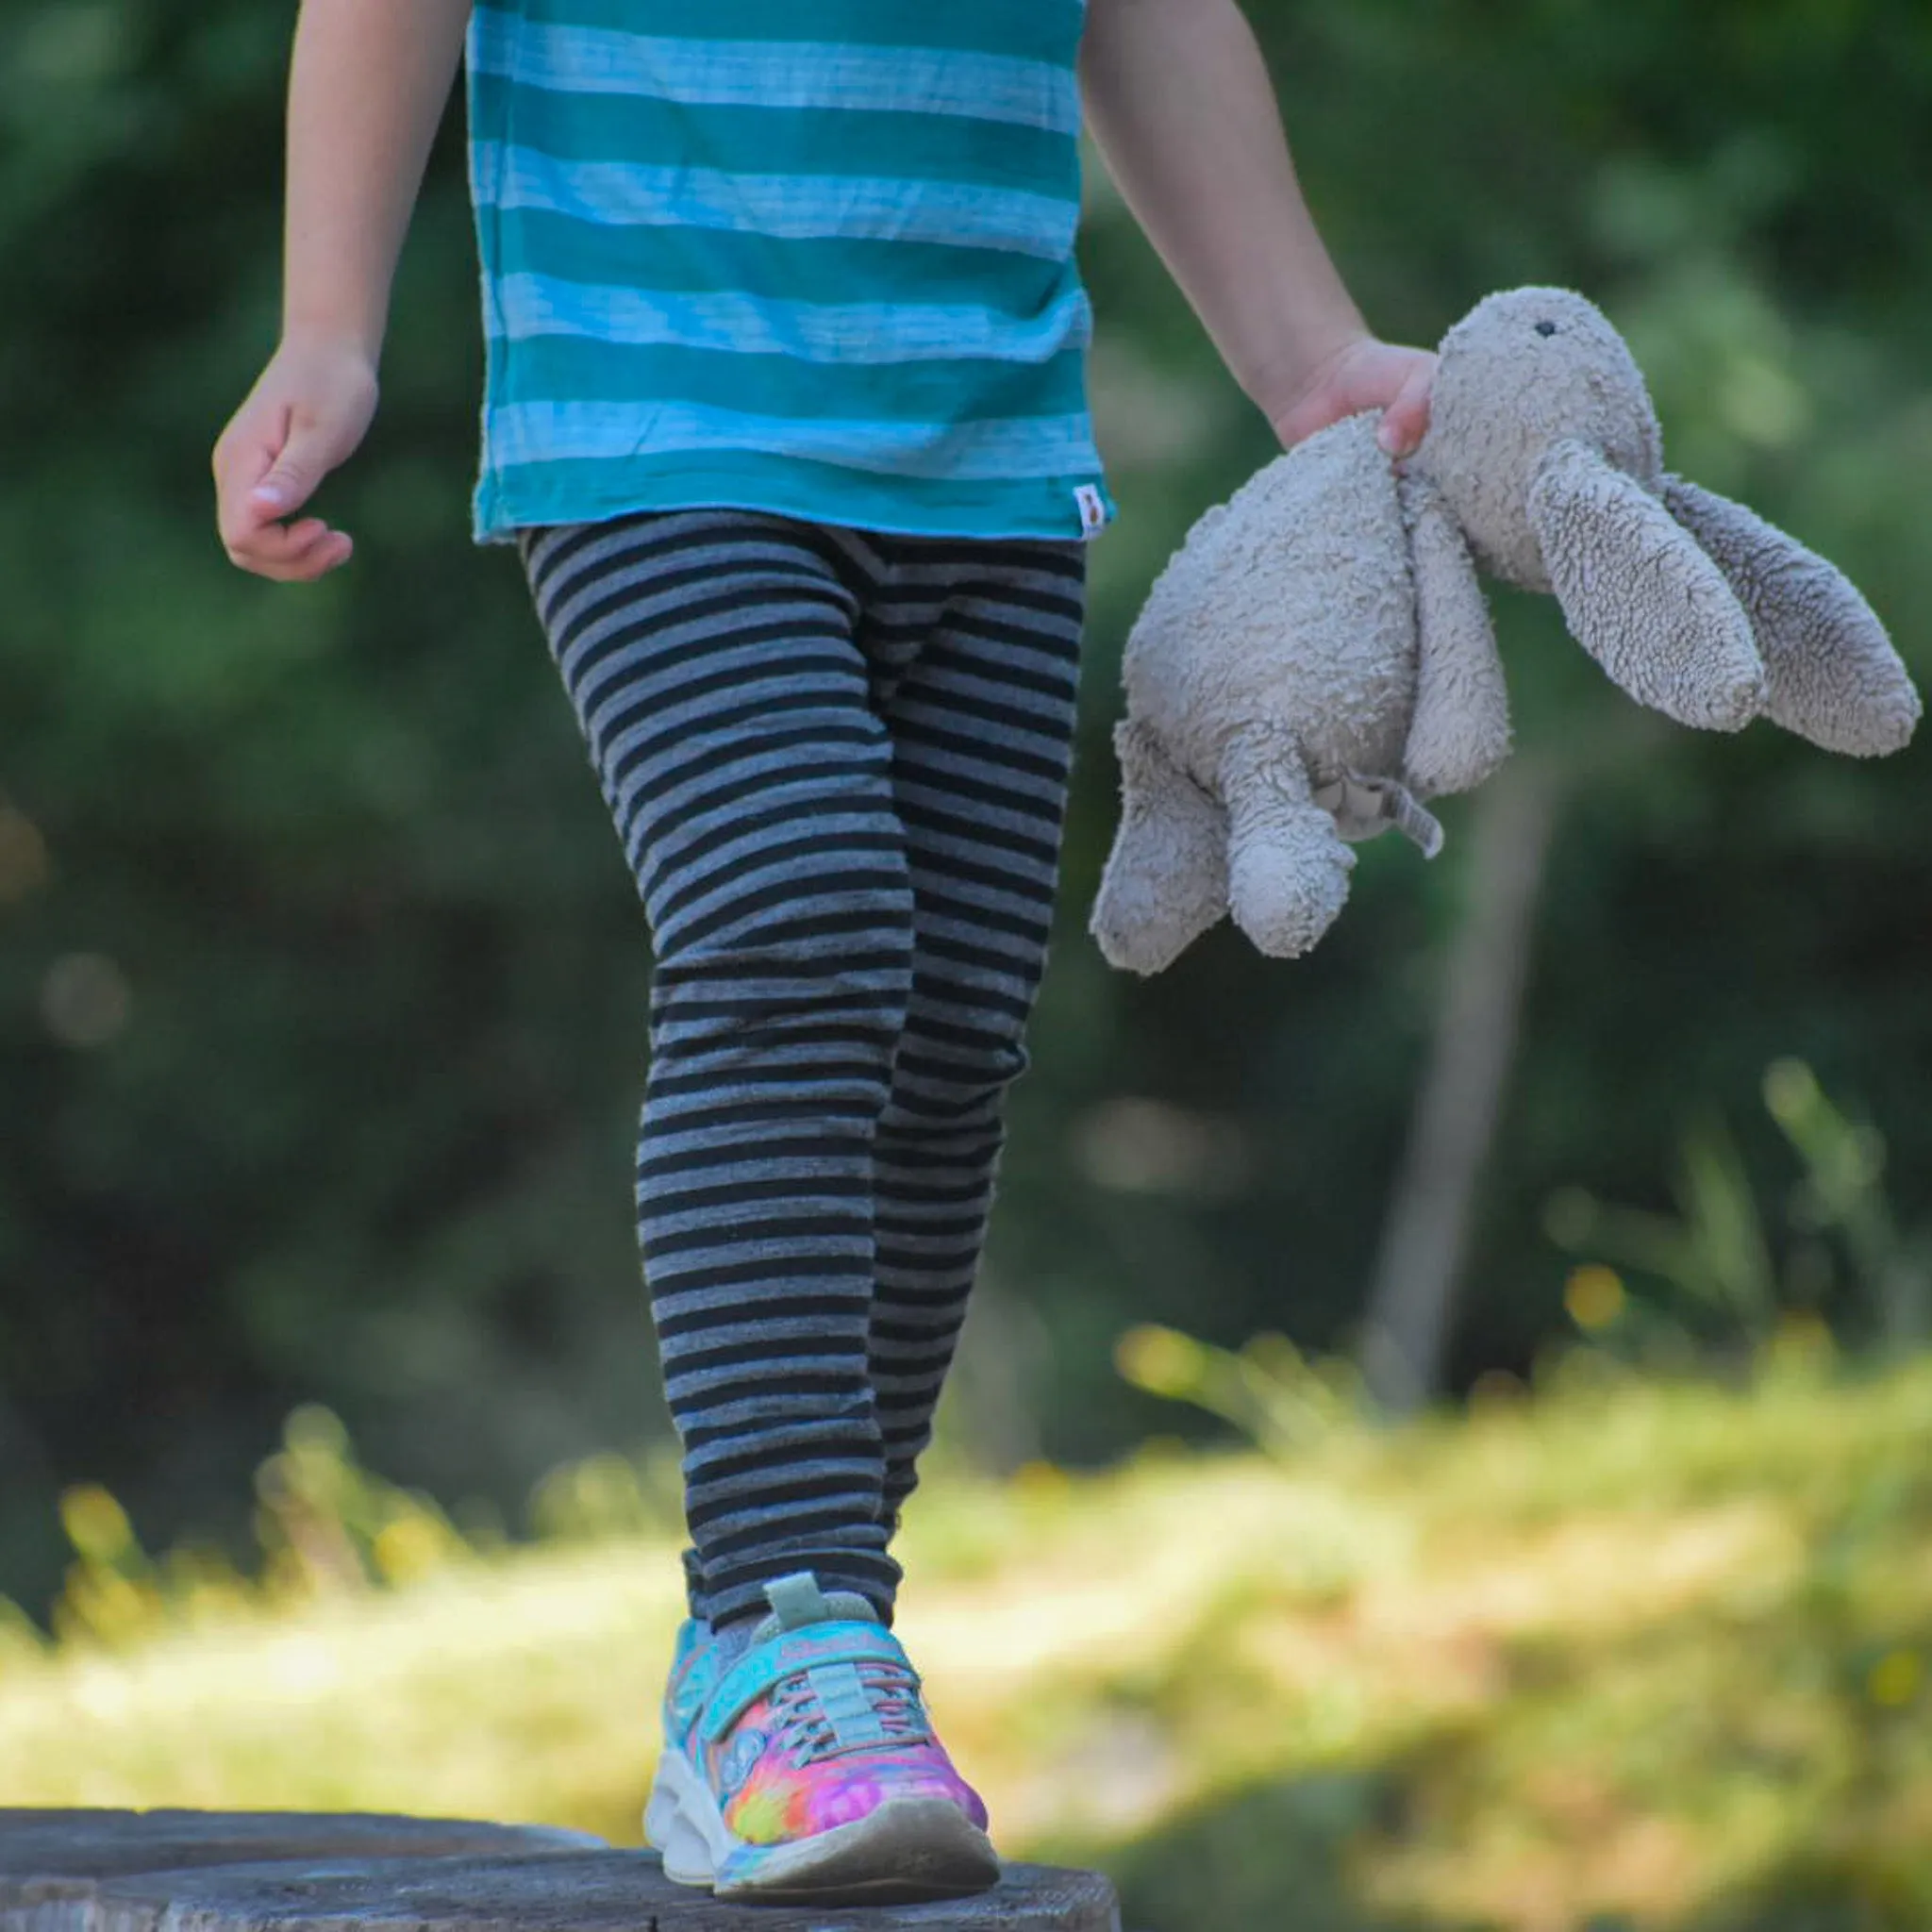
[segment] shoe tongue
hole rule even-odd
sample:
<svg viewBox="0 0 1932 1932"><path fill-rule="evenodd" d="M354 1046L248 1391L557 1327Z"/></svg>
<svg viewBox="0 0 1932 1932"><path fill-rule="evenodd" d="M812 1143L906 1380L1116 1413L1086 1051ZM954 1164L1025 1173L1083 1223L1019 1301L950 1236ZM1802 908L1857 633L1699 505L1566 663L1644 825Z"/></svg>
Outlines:
<svg viewBox="0 0 1932 1932"><path fill-rule="evenodd" d="M773 1612L755 1627L750 1642L758 1645L787 1631L827 1621L859 1621L876 1623L881 1621L873 1606L858 1593L839 1591L825 1594L811 1573L802 1573L768 1583L763 1590Z"/></svg>

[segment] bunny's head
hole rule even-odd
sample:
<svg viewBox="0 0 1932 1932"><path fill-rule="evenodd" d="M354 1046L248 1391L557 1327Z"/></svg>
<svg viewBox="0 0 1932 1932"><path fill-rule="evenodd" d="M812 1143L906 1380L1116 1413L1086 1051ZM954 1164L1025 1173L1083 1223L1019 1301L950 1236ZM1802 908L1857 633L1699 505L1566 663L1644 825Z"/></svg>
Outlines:
<svg viewBox="0 0 1932 1932"><path fill-rule="evenodd" d="M1573 635L1630 695L1685 724L1734 731L1761 714L1831 750L1859 754L1891 752L1908 741L1921 710L1917 695L1877 617L1834 567L1739 506L1664 473L1659 425L1642 376L1623 340L1595 306L1571 291L1532 287L1489 297L1443 341L1428 435L1407 467L1441 498L1486 569L1521 588L1556 593Z"/></svg>
<svg viewBox="0 0 1932 1932"><path fill-rule="evenodd" d="M1526 288L1488 297L1444 338L1434 389L1430 432L1411 465L1439 486L1483 565L1494 575L1526 590L1548 591L1553 588L1530 518L1531 492L1553 449L1574 440L1654 493L1662 486L1661 434L1644 380L1622 338L1594 305L1567 290Z"/></svg>

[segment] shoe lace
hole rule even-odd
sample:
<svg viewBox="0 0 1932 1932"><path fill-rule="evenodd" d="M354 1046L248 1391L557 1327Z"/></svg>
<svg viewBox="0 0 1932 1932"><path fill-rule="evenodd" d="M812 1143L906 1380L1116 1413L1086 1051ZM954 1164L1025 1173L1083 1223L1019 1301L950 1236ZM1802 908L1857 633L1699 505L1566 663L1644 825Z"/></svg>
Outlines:
<svg viewBox="0 0 1932 1932"><path fill-rule="evenodd" d="M842 1744L811 1680L811 1673L806 1669L788 1677L774 1690L773 1708L781 1746L792 1763L803 1768L847 1749L878 1748L878 1740ZM907 1666L886 1659L868 1659L856 1666L869 1706L888 1744L924 1740L929 1734L916 1677Z"/></svg>

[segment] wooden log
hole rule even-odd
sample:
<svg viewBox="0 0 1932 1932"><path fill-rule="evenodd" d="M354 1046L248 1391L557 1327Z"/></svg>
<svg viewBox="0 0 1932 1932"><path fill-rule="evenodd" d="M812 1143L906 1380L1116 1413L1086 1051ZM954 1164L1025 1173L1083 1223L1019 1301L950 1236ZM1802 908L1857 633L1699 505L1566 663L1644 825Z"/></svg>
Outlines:
<svg viewBox="0 0 1932 1932"><path fill-rule="evenodd" d="M491 1856L519 1851L602 1848L602 1841L587 1834L444 1820L346 1814L314 1817L298 1814L213 1814L186 1810L0 1809L0 1926L22 1932L31 1924L50 1928L62 1916L51 1907L92 1902L104 1880L165 1872L277 1862Z"/></svg>
<svg viewBox="0 0 1932 1932"><path fill-rule="evenodd" d="M124 1875L265 1862L392 1858L402 1857L479 1857L521 1851L602 1847L602 1841L587 1834L454 1821L348 1814L316 1817L285 1813L215 1814L185 1810L0 1809L0 1916L52 1903L92 1899L102 1881Z"/></svg>
<svg viewBox="0 0 1932 1932"><path fill-rule="evenodd" d="M1111 1886L1096 1874L1010 1864L996 1889L971 1899L890 1907L733 1907L666 1880L655 1854L608 1849L578 1834L455 1822L344 1815L0 1811L0 1932L1119 1932Z"/></svg>

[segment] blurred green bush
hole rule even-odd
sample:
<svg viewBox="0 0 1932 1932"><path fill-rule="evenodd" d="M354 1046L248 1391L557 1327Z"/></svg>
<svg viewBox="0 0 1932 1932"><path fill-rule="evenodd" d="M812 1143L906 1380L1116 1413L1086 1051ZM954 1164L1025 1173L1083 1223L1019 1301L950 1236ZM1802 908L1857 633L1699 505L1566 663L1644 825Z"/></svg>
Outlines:
<svg viewBox="0 0 1932 1932"><path fill-rule="evenodd" d="M228 0L17 0L0 15L0 247L9 267L0 370L0 1581L38 1607L58 1585L61 1489L96 1479L161 1543L197 1525L232 1552L248 1541L245 1476L291 1408L323 1401L408 1486L514 1508L541 1470L659 1431L627 1213L648 965L641 918L511 562L465 537L480 358L457 125L446 131L403 275L377 430L324 501L364 542L354 571L300 593L243 580L222 559L211 530L207 452L272 343L286 10ZM1522 280L1574 282L1607 305L1649 370L1678 467L1750 501L1847 566L1932 675L1932 554L1918 526L1932 448L1932 237L1918 190L1932 175L1932 13L1918 0L1501 0L1501 4L1251 0L1319 217L1370 315L1387 334L1430 340L1485 291ZM1221 933L1148 986L1108 975L1079 930L1114 810L1108 740L1119 643L1145 584L1194 513L1269 454L1267 440L1097 173L1084 253L1101 320L1094 401L1124 516L1096 551L1088 700L1061 937L1022 1090L961 1432L985 1463L1109 1457L1172 1417L1110 1373L1111 1341L1129 1321L1177 1326L1222 1347L1264 1329L1324 1357L1351 1342L1466 877L1467 813L1452 808L1445 860L1370 848L1347 921L1310 961L1280 970ZM1899 1224L1924 1226L1932 1138L1921 1071L1932 1061L1932 766L1922 752L1857 768L1758 731L1717 742L1674 732L1609 763L1555 827L1517 1065L1475 1215L1451 1378L1524 1374L1568 1322L1572 1264L1542 1226L1557 1189L1669 1212L1668 1148L1704 1110L1736 1122L1737 1160L1758 1172L1783 1142L1751 1100L1765 1065L1790 1056L1887 1130ZM1625 711L1535 601L1500 599L1524 743L1559 758L1605 744ZM1851 1268L1812 1297L1820 1320L1857 1327L1870 1290Z"/></svg>
<svg viewBox="0 0 1932 1932"><path fill-rule="evenodd" d="M1266 1348L1253 1353L1254 1386L1291 1415L1268 1457L1150 1450L1106 1477L1033 1463L1002 1484L953 1468L913 1506L901 1620L952 1750L988 1796L1008 1852L1104 1866L1142 1932L1438 1932L1488 1926L1512 1932L1921 1932L1932 1911L1932 1362L1874 1374L1848 1368L1814 1330L1784 1332L1728 1381L1647 1376L1589 1341L1545 1362L1529 1384L1489 1384L1467 1413L1386 1429L1350 1418L1347 1374ZM544 1487L555 1533L539 1547L503 1548L366 1472L331 1417L298 1414L258 1484L258 1558L242 1573L192 1551L149 1559L104 1491L71 1491L63 1513L76 1550L55 1645L0 1613L0 1803L371 1808L555 1821L635 1842L681 1579L663 1472L608 1459L557 1471ZM1163 1395L1212 1393L1215 1354L1141 1336L1125 1357Z"/></svg>

